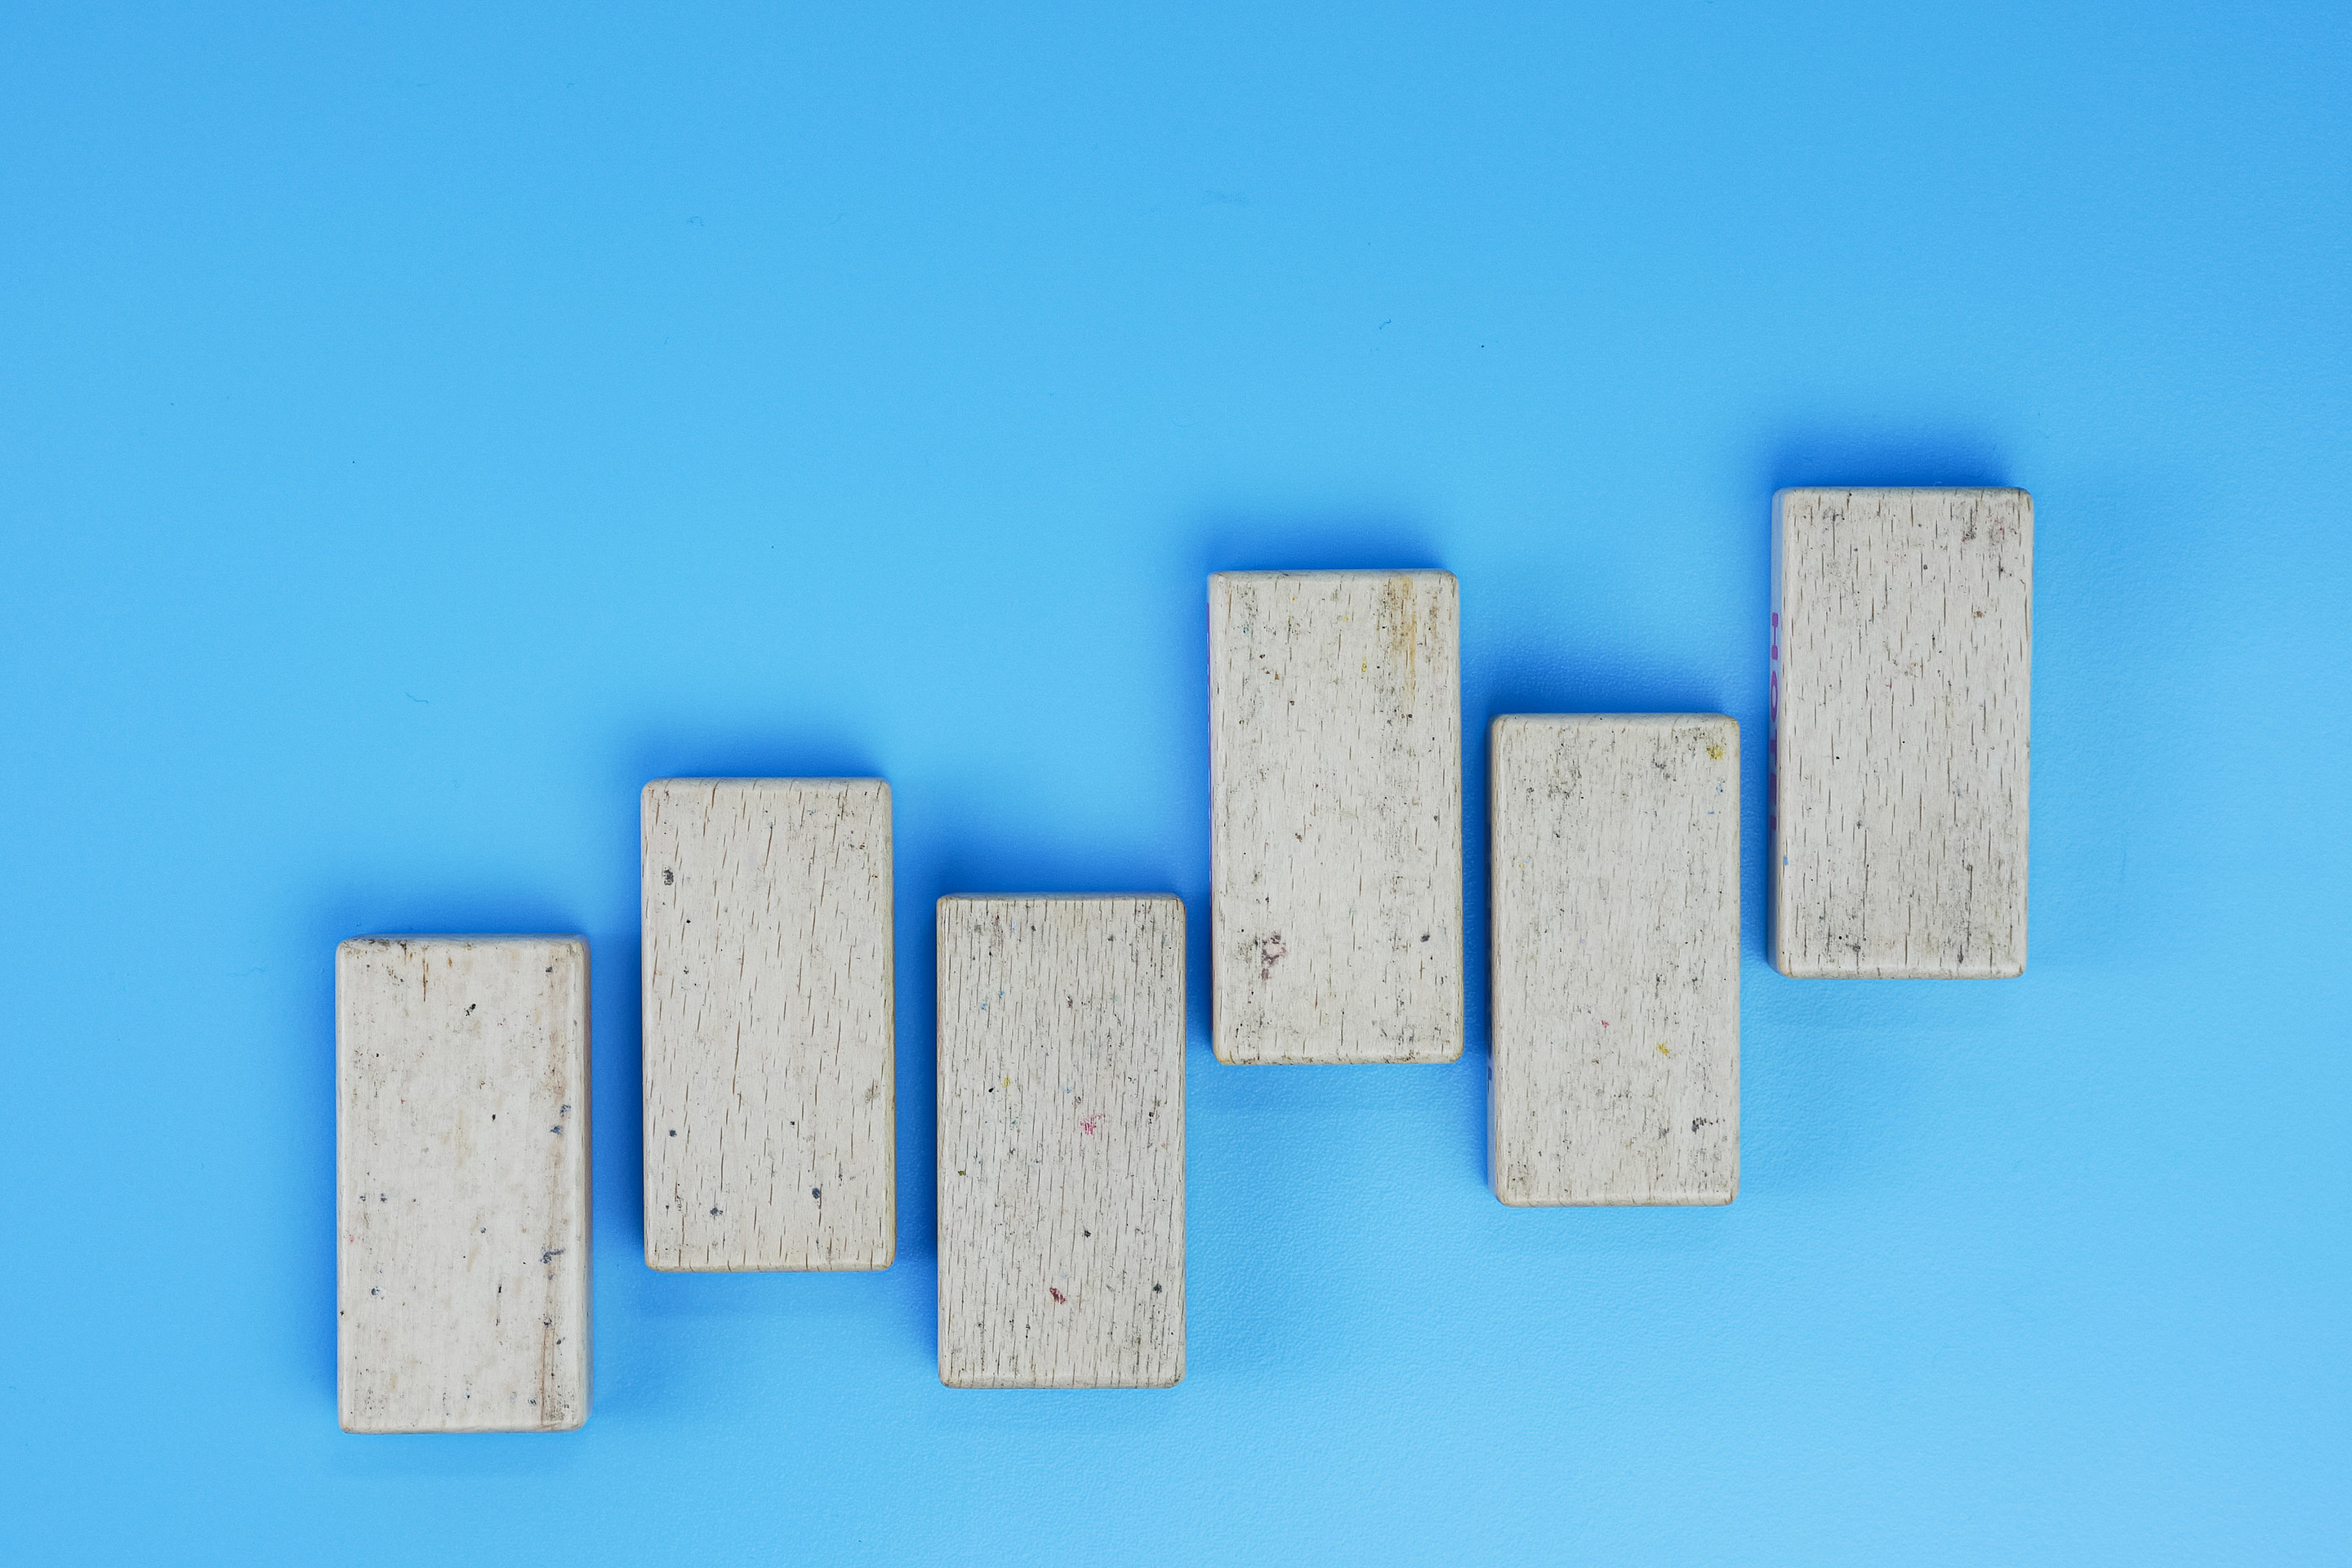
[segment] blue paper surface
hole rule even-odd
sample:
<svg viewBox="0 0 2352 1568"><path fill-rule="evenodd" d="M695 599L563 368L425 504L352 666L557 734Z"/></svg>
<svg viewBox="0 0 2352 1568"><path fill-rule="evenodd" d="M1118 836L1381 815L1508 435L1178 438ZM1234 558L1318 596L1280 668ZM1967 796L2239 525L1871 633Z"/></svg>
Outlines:
<svg viewBox="0 0 2352 1568"><path fill-rule="evenodd" d="M2347 773L2352 585L2352 15L2341 6L2046 5L65 6L15 7L0 64L0 1555L20 1563L2341 1563L2352 1450ZM1791 983L1762 959L1768 498L1792 483L2019 484L2037 498L2031 967L2014 983ZM352 1438L334 1425L331 949L343 936L395 931L581 931L593 959L596 1405L573 1436ZM656 775L881 773L897 800L900 1251L883 1275L660 1277L639 1256L636 791ZM1223 567L1444 566L1462 581L1470 1048L1440 1068L1224 1068L1207 1051L1205 574ZM1485 1187L1486 722L1502 711L1723 710L1745 738L1744 1184L1727 1210L1508 1211ZM1189 1378L1169 1394L959 1394L935 1381L931 900L949 890L1174 890L1191 914Z"/></svg>

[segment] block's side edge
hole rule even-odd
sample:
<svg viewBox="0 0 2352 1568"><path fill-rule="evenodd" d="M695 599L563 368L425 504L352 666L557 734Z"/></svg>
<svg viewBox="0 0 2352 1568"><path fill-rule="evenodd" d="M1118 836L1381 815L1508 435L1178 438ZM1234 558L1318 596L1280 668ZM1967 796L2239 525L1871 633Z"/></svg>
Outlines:
<svg viewBox="0 0 2352 1568"><path fill-rule="evenodd" d="M1506 1025L1502 1002L1504 977L1504 867L1507 858L1504 812L1506 745L1516 726L1509 716L1496 715L1488 725L1487 791L1488 798L1488 1056L1486 1077L1487 1098L1487 1172L1489 1185L1498 1202L1512 1205L1514 1199L1507 1185L1501 1151L1498 1070L1505 1055Z"/></svg>
<svg viewBox="0 0 2352 1568"><path fill-rule="evenodd" d="M2019 488L2020 525L2022 541L2025 626L2023 629L2024 652L2019 720L2021 748L2018 854L2021 868L2013 967L2005 966L1993 978L2019 978L2026 972L2030 937L2031 846L2032 636L2036 510L2032 495Z"/></svg>
<svg viewBox="0 0 2352 1568"><path fill-rule="evenodd" d="M570 1431L583 1427L593 1408L594 1382L593 1127L593 1016L592 951L585 937L559 940L558 946L568 946L577 957L572 975L572 1023L578 1037L577 1083L572 1086L578 1110L577 1135L571 1151L577 1190L576 1219L579 1226L579 1400L576 1416L568 1424L552 1424L549 1430Z"/></svg>
<svg viewBox="0 0 2352 1568"><path fill-rule="evenodd" d="M336 1011L334 1035L335 1153L336 1175L334 1206L337 1401L339 1427L346 1433L363 1433L367 1429L354 1424L359 1415L351 1373L346 1297L348 1260L344 1209L351 1185L349 1168L352 1131L345 1113L350 1101L348 1032L352 1002L349 965L359 957L356 943L346 939L336 949Z"/></svg>
<svg viewBox="0 0 2352 1568"><path fill-rule="evenodd" d="M991 1374L986 1372L948 1368L943 1363L940 1379L942 1387L961 1391L1005 1392L1105 1391L1151 1392L1177 1387L1182 1382L1187 1371L1180 1352L1174 1370L1166 1376L1110 1377L1093 1379L1064 1378L1045 1379L1012 1373Z"/></svg>
<svg viewBox="0 0 2352 1568"><path fill-rule="evenodd" d="M1782 784L1784 777L1780 755L1782 731L1784 574L1784 541L1788 521L1786 498L1793 492L1785 489L1774 494L1769 531L1769 593L1768 615L1768 722L1767 769L1768 950L1771 962L1784 976L1798 977L1786 942L1787 914L1785 905Z"/></svg>
<svg viewBox="0 0 2352 1568"><path fill-rule="evenodd" d="M1172 1058L1169 1067L1174 1088L1174 1165L1172 1191L1174 1271L1179 1306L1175 1315L1173 1342L1174 1371L1168 1382L1150 1386L1168 1387L1182 1381L1186 1366L1189 1310L1189 1109L1188 1081L1189 1023L1189 914L1181 899L1173 900L1173 936L1176 952L1173 973L1173 1026L1169 1048Z"/></svg>
<svg viewBox="0 0 2352 1568"><path fill-rule="evenodd" d="M684 790L709 792L724 788L744 792L786 794L803 789L824 789L831 793L848 795L888 792L888 781L877 775L830 774L826 775L740 775L667 776L648 781L641 792L641 800L652 797L656 792L673 793Z"/></svg>
<svg viewBox="0 0 2352 1568"><path fill-rule="evenodd" d="M898 1110L898 1045L896 1006L895 822L892 794L887 780L880 780L877 798L878 833L874 840L877 860L881 934L881 1014L884 1047L884 1167L880 1261L870 1266L872 1270L887 1269L895 1263L898 1233L897 1166Z"/></svg>
<svg viewBox="0 0 2352 1568"><path fill-rule="evenodd" d="M1730 1154L1727 1193L1718 1201L1728 1204L1737 1197L1741 1157L1741 991L1744 959L1744 922L1742 743L1738 721L1724 716L1727 731L1726 773L1729 797L1730 832L1727 854L1727 886L1731 924L1729 962L1727 965L1729 1086L1727 1113L1730 1129Z"/></svg>
<svg viewBox="0 0 2352 1568"><path fill-rule="evenodd" d="M1229 1038L1228 966L1224 952L1227 921L1230 817L1223 785L1229 760L1223 720L1225 696L1221 649L1230 626L1230 574L1214 574L1209 579L1206 633L1208 751L1210 808L1210 1038L1213 1059L1231 1066L1242 1062L1237 1042Z"/></svg>
<svg viewBox="0 0 2352 1568"><path fill-rule="evenodd" d="M1445 1022L1448 1039L1441 1040L1436 1063L1458 1062L1466 1049L1468 1027L1466 912L1466 868L1464 851L1466 774L1462 733L1462 674L1459 581L1449 571L1429 574L1447 610L1448 678L1444 686L1449 701L1444 742L1450 786L1447 792L1448 839L1442 876L1446 892L1452 935L1445 956L1452 969L1447 993L1451 1002L1451 1016Z"/></svg>
<svg viewBox="0 0 2352 1568"><path fill-rule="evenodd" d="M654 981L656 943L652 937L656 907L652 884L657 800L665 799L671 779L650 780L641 792L640 831L640 1006L641 1229L646 1267L659 1272L683 1268L682 1247L657 1251L655 1207L657 1188L655 1065L660 1055L657 1037L660 1016L655 1005Z"/></svg>
<svg viewBox="0 0 2352 1568"><path fill-rule="evenodd" d="M939 1379L945 1387L961 1386L952 1377L950 1326L948 1312L950 1273L961 1261L951 1254L949 1243L947 1173L951 1167L949 1153L950 1118L949 1112L950 1020L948 1010L940 1004L947 992L951 957L950 906L961 900L950 894L935 900L934 984L934 1167L935 1341Z"/></svg>

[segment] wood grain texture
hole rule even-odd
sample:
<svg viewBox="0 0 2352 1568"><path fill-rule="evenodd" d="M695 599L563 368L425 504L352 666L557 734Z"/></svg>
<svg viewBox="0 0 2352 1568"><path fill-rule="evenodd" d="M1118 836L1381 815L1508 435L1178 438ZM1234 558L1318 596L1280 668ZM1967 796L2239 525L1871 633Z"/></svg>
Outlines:
<svg viewBox="0 0 2352 1568"><path fill-rule="evenodd" d="M642 797L645 1232L646 1264L663 1270L856 1270L887 1268L895 1255L895 1058L891 798L883 780L670 779L648 784Z"/></svg>
<svg viewBox="0 0 2352 1568"><path fill-rule="evenodd" d="M940 1381L952 1387L1167 1387L1184 1375L1184 909L1172 896L944 898L938 904L939 1351Z"/></svg>
<svg viewBox="0 0 2352 1568"><path fill-rule="evenodd" d="M2033 508L2030 496L2018 489L1784 489L1775 496L1773 538L1771 855L1776 963L1794 977L2006 977L2022 973L2026 958L2028 805Z"/></svg>
<svg viewBox="0 0 2352 1568"><path fill-rule="evenodd" d="M1444 572L1219 573L1209 580L1213 1044L1219 1060L1234 1063L1446 1062L1463 1049L1462 851L1458 600L1455 578Z"/></svg>
<svg viewBox="0 0 2352 1568"><path fill-rule="evenodd" d="M1510 1205L1708 1205L1732 1202L1738 1186L1739 741L1737 722L1720 714L1515 716L1495 720L1490 742L1492 1058L1490 1071L1490 1176L1497 1197Z"/></svg>
<svg viewBox="0 0 2352 1568"><path fill-rule="evenodd" d="M587 943L574 937L422 936L352 939L337 948L338 1388L341 1426L356 1434L574 1430L587 1419L590 1397L589 969Z"/></svg>

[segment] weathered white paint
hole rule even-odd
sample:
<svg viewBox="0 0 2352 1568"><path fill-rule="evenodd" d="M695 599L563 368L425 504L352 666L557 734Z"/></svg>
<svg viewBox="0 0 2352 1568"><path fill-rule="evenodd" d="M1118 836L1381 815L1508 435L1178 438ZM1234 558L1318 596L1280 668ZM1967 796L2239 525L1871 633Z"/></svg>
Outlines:
<svg viewBox="0 0 2352 1568"><path fill-rule="evenodd" d="M1458 585L1450 573L1415 572L1219 573L1209 582L1213 1037L1218 1059L1236 1063L1444 1062L1458 1058L1464 1039Z"/></svg>
<svg viewBox="0 0 2352 1568"><path fill-rule="evenodd" d="M2033 503L2021 489L1784 489L1774 497L1771 691L1774 719L1771 855L1776 963L1795 977L2000 977L2021 974L2025 960Z"/></svg>
<svg viewBox="0 0 2352 1568"><path fill-rule="evenodd" d="M355 1433L572 1430L586 1419L590 1401L589 965L587 943L575 937L414 936L352 939L337 948L338 1388L341 1426Z"/></svg>
<svg viewBox="0 0 2352 1568"><path fill-rule="evenodd" d="M1730 1203L1738 1188L1739 741L1737 722L1720 714L1513 716L1494 721L1490 743L1492 1058L1490 1071L1490 1175L1497 1198L1511 1205L1700 1205Z"/></svg>
<svg viewBox="0 0 2352 1568"><path fill-rule="evenodd" d="M939 1354L940 1381L954 1387L1166 1387L1184 1375L1184 909L1172 896L1092 897L950 897L938 902Z"/></svg>
<svg viewBox="0 0 2352 1568"><path fill-rule="evenodd" d="M664 1270L852 1270L887 1268L895 1255L895 1059L890 792L883 780L668 779L647 784L642 797L645 1235L646 1264Z"/></svg>

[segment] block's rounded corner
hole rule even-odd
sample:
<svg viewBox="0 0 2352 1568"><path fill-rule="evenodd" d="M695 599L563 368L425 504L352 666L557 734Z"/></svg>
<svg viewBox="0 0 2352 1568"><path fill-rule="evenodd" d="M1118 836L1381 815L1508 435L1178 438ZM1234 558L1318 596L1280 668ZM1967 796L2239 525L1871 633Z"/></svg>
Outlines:
<svg viewBox="0 0 2352 1568"><path fill-rule="evenodd" d="M2027 969L2027 960L2021 956L2012 965L2006 965L1995 970L1988 978L2003 980L2023 978Z"/></svg>
<svg viewBox="0 0 2352 1568"><path fill-rule="evenodd" d="M897 1240L894 1233L890 1239L887 1242L877 1260L868 1265L865 1272L884 1272L891 1268L895 1264L897 1253Z"/></svg>
<svg viewBox="0 0 2352 1568"><path fill-rule="evenodd" d="M583 1428L589 1419L590 1410L584 1401L579 1414L565 1424L551 1424L540 1428L543 1432L552 1434L575 1432Z"/></svg>
<svg viewBox="0 0 2352 1568"><path fill-rule="evenodd" d="M1139 1385L1147 1389L1159 1390L1171 1389L1178 1386L1184 1381L1188 1369L1181 1359L1172 1374L1164 1381L1150 1383Z"/></svg>
<svg viewBox="0 0 2352 1568"><path fill-rule="evenodd" d="M1448 1065L1458 1062L1463 1057L1465 1047L1463 1039L1457 1038L1441 1054L1414 1058L1416 1065Z"/></svg>
<svg viewBox="0 0 2352 1568"><path fill-rule="evenodd" d="M938 1371L939 1381L943 1388L960 1390L967 1390L981 1387L979 1384L967 1380L960 1380L952 1374L950 1367L942 1357Z"/></svg>
<svg viewBox="0 0 2352 1568"><path fill-rule="evenodd" d="M647 781L641 789L640 795L641 810L651 804L656 791L667 791L682 781L670 777L662 777Z"/></svg>
<svg viewBox="0 0 2352 1568"><path fill-rule="evenodd" d="M1497 1202L1505 1206L1518 1208L1531 1208L1555 1205L1545 1205L1534 1198L1509 1187L1505 1184L1497 1182L1489 1184Z"/></svg>

